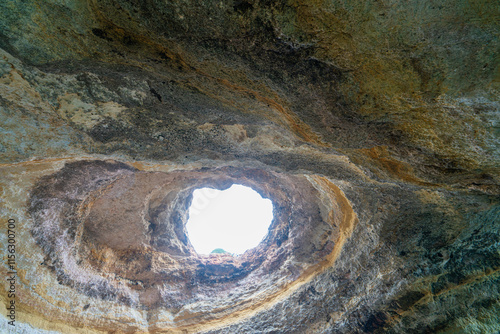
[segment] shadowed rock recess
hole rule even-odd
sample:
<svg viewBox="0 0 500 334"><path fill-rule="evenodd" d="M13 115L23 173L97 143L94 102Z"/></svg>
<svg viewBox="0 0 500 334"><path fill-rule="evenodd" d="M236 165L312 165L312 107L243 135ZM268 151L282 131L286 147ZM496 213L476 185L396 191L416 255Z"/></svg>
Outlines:
<svg viewBox="0 0 500 334"><path fill-rule="evenodd" d="M500 110L499 93L500 8L494 0L460 1L259 0L185 1L157 0L0 0L0 165L2 272L0 333L276 333L500 333ZM274 217L267 235L258 246L238 256L227 253L200 255L193 249L185 226L194 190L205 187L224 190L234 184L246 185L273 202ZM15 297L9 296L8 232L15 220ZM6 308L15 300L15 328Z"/></svg>

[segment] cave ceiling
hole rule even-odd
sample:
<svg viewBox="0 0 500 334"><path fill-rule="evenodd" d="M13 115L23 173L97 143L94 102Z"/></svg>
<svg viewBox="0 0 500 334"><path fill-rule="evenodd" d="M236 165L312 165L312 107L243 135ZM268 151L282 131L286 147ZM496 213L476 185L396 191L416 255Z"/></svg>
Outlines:
<svg viewBox="0 0 500 334"><path fill-rule="evenodd" d="M2 333L407 333L498 333L500 329L500 117L499 92L500 8L494 0L463 1L253 0L192 1L148 0L6 0L0 2L0 163L2 283L0 329ZM206 187L225 190L233 184L245 184L273 202L274 217L268 233L258 246L237 257L230 254L198 255L192 246L185 226L194 189Z"/></svg>

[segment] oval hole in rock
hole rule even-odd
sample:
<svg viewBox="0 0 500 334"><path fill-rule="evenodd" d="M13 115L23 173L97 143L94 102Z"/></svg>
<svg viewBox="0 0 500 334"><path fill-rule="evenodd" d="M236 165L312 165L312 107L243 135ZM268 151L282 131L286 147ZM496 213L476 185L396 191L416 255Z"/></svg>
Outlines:
<svg viewBox="0 0 500 334"><path fill-rule="evenodd" d="M202 254L218 253L243 254L246 250L256 247L266 235L273 218L273 206L271 200L264 198L253 189L239 184L233 184L230 188L223 190L204 188L194 190L192 201L189 211L189 216L186 227L190 241L197 253Z"/></svg>

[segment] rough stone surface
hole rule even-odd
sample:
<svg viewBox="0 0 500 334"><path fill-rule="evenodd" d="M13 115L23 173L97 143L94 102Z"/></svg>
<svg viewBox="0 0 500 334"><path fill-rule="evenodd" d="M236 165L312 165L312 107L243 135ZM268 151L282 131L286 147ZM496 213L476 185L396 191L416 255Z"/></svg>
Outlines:
<svg viewBox="0 0 500 334"><path fill-rule="evenodd" d="M499 38L500 6L493 0L464 1L242 0L205 1L67 0L0 1L0 139L1 245L8 245L8 219L16 220L16 328L8 324L7 246L3 246L0 332L11 333L498 333L500 329L500 171ZM262 244L238 257L227 254L197 255L184 228L193 189L209 186L223 190L234 183L246 184L274 202L274 220Z"/></svg>

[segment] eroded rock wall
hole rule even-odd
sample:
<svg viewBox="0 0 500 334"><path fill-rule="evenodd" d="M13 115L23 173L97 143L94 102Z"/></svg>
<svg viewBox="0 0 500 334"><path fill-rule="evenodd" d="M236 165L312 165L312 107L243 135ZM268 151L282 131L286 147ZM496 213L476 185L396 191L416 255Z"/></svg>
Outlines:
<svg viewBox="0 0 500 334"><path fill-rule="evenodd" d="M258 1L216 1L33 0L0 2L0 160L2 246L8 244L9 219L16 220L16 327L9 326L6 307L2 307L1 330L23 333L445 333L496 333L500 330L499 279L500 166L498 81L499 9L495 1ZM235 182L249 185L274 202L274 221L262 245L238 258L227 255L198 256L192 248L184 228L190 197L194 188L207 185L222 189ZM9 281L3 280L2 305L9 306ZM6 246L1 269L3 278L10 271Z"/></svg>

